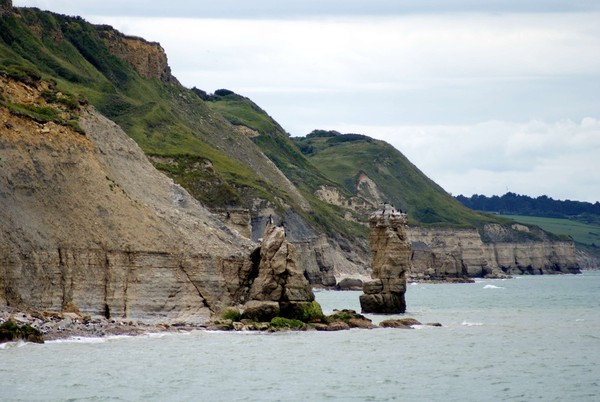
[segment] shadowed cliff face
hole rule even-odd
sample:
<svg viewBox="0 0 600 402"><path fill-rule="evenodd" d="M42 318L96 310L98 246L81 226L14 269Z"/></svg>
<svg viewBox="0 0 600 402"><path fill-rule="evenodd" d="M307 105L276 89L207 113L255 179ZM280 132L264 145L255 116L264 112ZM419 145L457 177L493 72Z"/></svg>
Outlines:
<svg viewBox="0 0 600 402"><path fill-rule="evenodd" d="M74 311L87 314L147 320L181 320L201 323L212 313L241 300L253 265L250 256L256 245L229 230L182 188L154 169L138 146L115 124L88 107L75 111L85 136L68 125L29 116L30 110L61 109L57 105L46 102L41 93L49 87L45 83L27 84L0 76L4 100L12 107L0 106L0 305L59 311Z"/></svg>

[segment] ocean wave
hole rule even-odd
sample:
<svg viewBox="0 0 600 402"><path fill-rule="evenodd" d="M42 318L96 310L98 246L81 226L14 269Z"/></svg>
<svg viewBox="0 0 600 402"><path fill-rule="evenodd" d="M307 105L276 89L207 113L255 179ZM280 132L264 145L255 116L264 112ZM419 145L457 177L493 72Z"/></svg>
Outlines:
<svg viewBox="0 0 600 402"><path fill-rule="evenodd" d="M473 322L469 322L465 320L461 323L461 325L466 326L481 326L485 325L483 323Z"/></svg>
<svg viewBox="0 0 600 402"><path fill-rule="evenodd" d="M489 284L482 287L485 289L506 289L503 287L497 286Z"/></svg>
<svg viewBox="0 0 600 402"><path fill-rule="evenodd" d="M0 345L0 350L17 347L22 347L28 344L29 343L21 340L17 340L19 341L13 341L2 343Z"/></svg>
<svg viewBox="0 0 600 402"><path fill-rule="evenodd" d="M108 339L110 337L87 337L73 336L75 337L71 337L62 339L57 339L46 341L46 343L105 343Z"/></svg>

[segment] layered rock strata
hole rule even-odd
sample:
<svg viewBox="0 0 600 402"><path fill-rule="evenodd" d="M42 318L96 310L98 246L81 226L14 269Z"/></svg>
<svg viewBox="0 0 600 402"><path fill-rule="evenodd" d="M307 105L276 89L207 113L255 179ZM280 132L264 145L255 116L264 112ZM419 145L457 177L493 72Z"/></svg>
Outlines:
<svg viewBox="0 0 600 402"><path fill-rule="evenodd" d="M298 270L290 248L282 239L281 228L273 228L272 243L264 244L259 259L256 244L228 228L182 188L154 168L139 147L118 126L87 106L77 111L79 132L70 126L32 118L3 104L0 108L0 307L31 309L41 311L71 312L84 315L155 322L173 321L200 324L223 308L255 299L266 301L297 303L314 299L306 280ZM49 89L45 82L25 83L0 76L3 97L12 105L33 108L55 108L59 106L46 102L41 94Z"/></svg>
<svg viewBox="0 0 600 402"><path fill-rule="evenodd" d="M413 269L411 273L411 280L441 280L450 278L481 277L500 277L505 275L579 273L580 271L577 261L573 242L550 239L542 232L532 233L530 228L515 224L510 233L500 225L488 224L483 228L481 233L474 229L438 228L427 228L411 227L406 233L411 244ZM511 237L519 230L524 238L518 241ZM490 241L484 242L482 236Z"/></svg>
<svg viewBox="0 0 600 402"><path fill-rule="evenodd" d="M375 280L364 283L363 289L364 294L359 297L363 313L381 313L385 314L404 313L406 309L405 296L406 280L410 270L411 248L406 236L405 226L407 222L406 214L395 211L393 207L385 203L383 210L370 214L369 225L371 230L369 239L373 258L371 277Z"/></svg>

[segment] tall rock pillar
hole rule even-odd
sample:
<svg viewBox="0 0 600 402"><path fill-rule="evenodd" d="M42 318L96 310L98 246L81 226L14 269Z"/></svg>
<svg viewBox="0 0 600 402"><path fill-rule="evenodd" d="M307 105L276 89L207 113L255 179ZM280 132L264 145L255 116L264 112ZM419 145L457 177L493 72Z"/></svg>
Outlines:
<svg viewBox="0 0 600 402"><path fill-rule="evenodd" d="M370 245L373 259L371 276L373 280L365 283L363 287L364 294L360 296L360 302L363 313L376 313L385 314L404 313L406 309L405 297L406 279L410 271L411 248L406 235L406 227L407 219L406 214L396 211L390 204L384 204L383 209L374 213L369 217L370 233Z"/></svg>

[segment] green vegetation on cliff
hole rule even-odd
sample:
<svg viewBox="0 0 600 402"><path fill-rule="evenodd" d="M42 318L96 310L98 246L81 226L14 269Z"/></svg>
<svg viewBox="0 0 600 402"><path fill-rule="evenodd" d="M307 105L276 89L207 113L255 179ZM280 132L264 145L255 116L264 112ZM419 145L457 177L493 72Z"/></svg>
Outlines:
<svg viewBox="0 0 600 402"><path fill-rule="evenodd" d="M165 78L163 72L154 73L155 78L145 78L126 60L111 52L108 41L123 37L108 26L94 26L81 19L28 8L16 8L0 17L0 71L26 81L32 77L50 82L56 90L49 98L66 106L88 102L117 123L139 144L156 166L186 188L195 197L210 207L253 207L257 199L283 212L288 206L317 233L324 233L339 240L346 239L350 249L366 239L366 210L383 199L408 212L411 224L464 227L480 227L486 222L507 222L500 218L476 213L464 207L422 173L399 152L388 144L362 135L344 135L334 132L316 131L306 137L293 139L268 114L249 99L227 90L219 90L210 95L198 89L187 90L172 77ZM357 185L362 174L374 182L381 197L368 199L362 212L349 203L358 195L366 199ZM14 109L20 108L43 119L54 119L50 110L15 104ZM315 194L324 188L331 189L343 202L327 202ZM270 159L296 189L291 188L265 156ZM310 206L305 209L295 189ZM139 38L139 46L153 46ZM68 123L76 126L76 120L68 118Z"/></svg>
<svg viewBox="0 0 600 402"><path fill-rule="evenodd" d="M567 240L571 238L577 243L587 246L600 247L600 224L589 224L562 218L554 218L533 216L515 215L501 215L505 217L527 225L535 225L551 233L561 236L563 240Z"/></svg>
<svg viewBox="0 0 600 402"><path fill-rule="evenodd" d="M214 95L207 95L201 91L196 90L197 94L207 100L208 107L215 111L220 113L232 124L239 127L245 127L252 130L251 139L261 150L286 176L299 190L311 205L312 213L307 214L300 212L303 218L315 225L322 231L331 235L341 234L345 236L367 236L366 227L357 223L345 221L344 216L348 211L322 201L314 195L315 191L322 186L333 186L346 196L351 196L351 193L329 178L310 161L299 149L282 127L275 121L262 109L249 99L228 90L223 89L215 91ZM355 216L356 221L365 217Z"/></svg>
<svg viewBox="0 0 600 402"><path fill-rule="evenodd" d="M382 194L383 200L408 213L410 223L414 224L444 226L471 226L479 227L485 222L503 222L500 218L478 214L464 207L425 175L400 152L386 142L357 134L349 134L343 135L337 132L316 130L305 137L293 138L299 149L323 172L354 194L359 193L358 182L362 173L376 184L377 188Z"/></svg>
<svg viewBox="0 0 600 402"><path fill-rule="evenodd" d="M187 188L198 198L210 206L221 206L229 204L244 205L244 197L258 197L273 201L277 196L293 205L286 192L262 177L249 165L261 166L259 151L248 150L248 140L237 133L220 113L212 112L201 98L175 82L164 82L157 78L152 79L144 78L125 61L111 53L102 36L112 27L91 25L79 17L69 17L32 8L15 8L12 13L0 17L0 71L25 80L32 76L51 82L62 92L74 94L88 101L104 114L119 124L150 156L165 158L157 166ZM192 171L190 163L195 166L205 166L207 171ZM28 110L40 114L45 110ZM248 155L245 160L239 153ZM54 117L42 116L50 120Z"/></svg>

